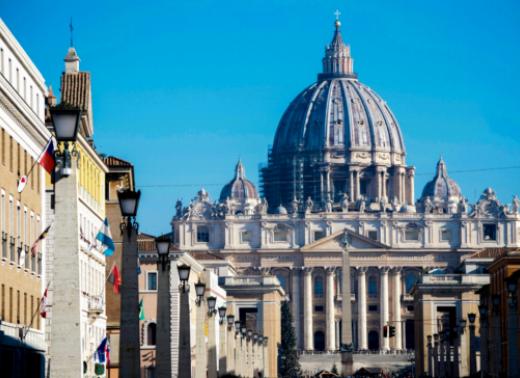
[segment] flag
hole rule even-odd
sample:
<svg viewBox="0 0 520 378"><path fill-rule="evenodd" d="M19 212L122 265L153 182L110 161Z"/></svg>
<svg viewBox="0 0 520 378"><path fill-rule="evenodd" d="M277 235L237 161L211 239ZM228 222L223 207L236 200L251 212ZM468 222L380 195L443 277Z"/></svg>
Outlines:
<svg viewBox="0 0 520 378"><path fill-rule="evenodd" d="M143 299L141 299L139 303L139 320L145 320L144 307L143 303Z"/></svg>
<svg viewBox="0 0 520 378"><path fill-rule="evenodd" d="M96 350L96 355L98 362L102 364L106 362L108 366L110 359L110 351L109 342L106 336L101 342L97 349Z"/></svg>
<svg viewBox="0 0 520 378"><path fill-rule="evenodd" d="M103 253L107 256L112 256L114 252L115 248L115 246L112 238L108 221L108 217L107 219L106 217L96 237L96 239L100 241L104 249Z"/></svg>
<svg viewBox="0 0 520 378"><path fill-rule="evenodd" d="M141 273L140 260L138 257L137 262L137 274L140 275Z"/></svg>
<svg viewBox="0 0 520 378"><path fill-rule="evenodd" d="M41 299L40 304L40 314L42 318L46 318L47 316L47 302L48 288L46 288L44 294Z"/></svg>
<svg viewBox="0 0 520 378"><path fill-rule="evenodd" d="M17 189L18 193L21 193L24 189L28 181L28 179L26 175L22 175L19 180Z"/></svg>
<svg viewBox="0 0 520 378"><path fill-rule="evenodd" d="M41 155L38 161L41 166L50 174L54 171L55 163L54 150L54 146L52 138L51 138L48 143L44 151Z"/></svg>
<svg viewBox="0 0 520 378"><path fill-rule="evenodd" d="M113 268L109 274L108 281L113 284L113 289L114 293L118 294L120 293L121 277L117 265L114 264Z"/></svg>
<svg viewBox="0 0 520 378"><path fill-rule="evenodd" d="M31 247L31 253L34 257L37 254L39 247L40 242L46 237L52 225L52 223L45 228L45 229L36 240Z"/></svg>

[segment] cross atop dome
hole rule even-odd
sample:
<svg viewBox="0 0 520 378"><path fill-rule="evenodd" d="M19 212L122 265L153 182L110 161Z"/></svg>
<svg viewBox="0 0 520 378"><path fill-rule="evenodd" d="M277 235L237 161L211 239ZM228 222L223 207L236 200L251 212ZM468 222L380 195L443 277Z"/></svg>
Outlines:
<svg viewBox="0 0 520 378"><path fill-rule="evenodd" d="M318 80L321 80L333 77L350 77L355 78L357 77L353 69L353 59L350 54L350 46L346 45L343 40L340 29L341 25L339 18L341 14L340 10L336 10L335 14L335 30L333 38L330 44L326 46L324 58L322 60L323 68L323 72L319 75Z"/></svg>

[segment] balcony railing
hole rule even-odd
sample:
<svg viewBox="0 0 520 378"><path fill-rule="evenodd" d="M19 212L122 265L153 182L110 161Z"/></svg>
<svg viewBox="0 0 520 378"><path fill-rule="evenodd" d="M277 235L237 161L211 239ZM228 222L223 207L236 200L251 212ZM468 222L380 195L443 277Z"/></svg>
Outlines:
<svg viewBox="0 0 520 378"><path fill-rule="evenodd" d="M98 316L104 312L104 304L103 297L101 296L91 296L88 300L88 311L89 315L93 316Z"/></svg>

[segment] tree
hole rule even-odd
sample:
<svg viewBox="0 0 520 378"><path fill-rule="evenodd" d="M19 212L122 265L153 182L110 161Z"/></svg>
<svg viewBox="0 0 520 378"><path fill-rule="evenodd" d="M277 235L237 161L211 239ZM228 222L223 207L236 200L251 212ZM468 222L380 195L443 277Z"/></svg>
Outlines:
<svg viewBox="0 0 520 378"><path fill-rule="evenodd" d="M288 378L297 378L301 376L300 367L296 346L296 341L294 328L292 324L292 317L289 306L289 303L286 301L282 303L281 312L281 343L279 347L279 377Z"/></svg>

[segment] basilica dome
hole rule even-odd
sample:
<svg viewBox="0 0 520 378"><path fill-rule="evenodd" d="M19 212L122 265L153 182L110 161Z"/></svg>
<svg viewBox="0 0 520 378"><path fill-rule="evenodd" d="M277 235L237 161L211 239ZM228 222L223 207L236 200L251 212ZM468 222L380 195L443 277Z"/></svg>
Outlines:
<svg viewBox="0 0 520 378"><path fill-rule="evenodd" d="M326 46L322 64L323 68L316 81L298 94L285 111L277 127L272 147L269 152L267 165L261 170L262 190L273 212L280 203L287 207L296 200L301 207L308 198L312 199L318 209L358 209L366 205L373 211L386 208L389 202L393 202L393 208L412 208L414 204L414 168L406 166L404 140L397 120L387 104L376 92L359 81L353 67L354 62L350 52L350 46L344 43L340 28L340 22L336 19L333 40Z"/></svg>
<svg viewBox="0 0 520 378"><path fill-rule="evenodd" d="M333 40L326 50L323 62L323 73L318 76L318 81L305 89L293 100L283 115L276 131L273 146L273 154L282 154L292 151L312 151L328 149L342 151L349 156L357 151L371 154L370 161L364 160L364 165L378 158L375 152L386 153L388 158L387 164L394 160L400 163L404 160L405 147L398 122L385 101L369 87L358 81L357 76L353 71L353 61L350 55L350 48L343 42L338 23Z"/></svg>

